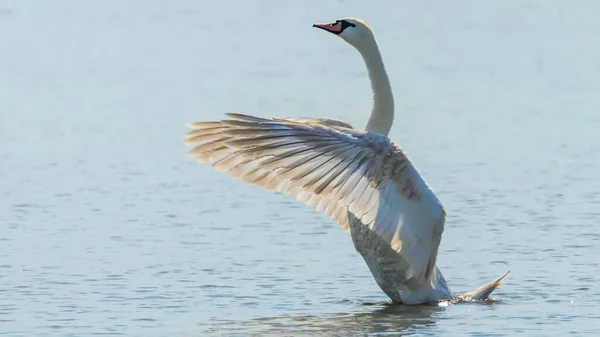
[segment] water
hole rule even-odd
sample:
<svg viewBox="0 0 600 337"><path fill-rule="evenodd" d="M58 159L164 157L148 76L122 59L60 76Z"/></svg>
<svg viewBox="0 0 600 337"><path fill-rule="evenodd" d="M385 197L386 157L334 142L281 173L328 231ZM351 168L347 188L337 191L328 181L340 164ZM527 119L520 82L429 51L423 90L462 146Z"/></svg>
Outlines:
<svg viewBox="0 0 600 337"><path fill-rule="evenodd" d="M97 334L135 336L277 335L413 335L530 336L598 335L600 331L600 259L600 177L600 22L597 17L600 5L595 1L411 2L309 1L286 3L272 0L240 2L153 1L47 2L13 0L0 2L0 99L0 334L8 336L81 336ZM360 55L334 36L310 27L312 23L332 20L347 15L362 17L375 28L396 96L397 118L390 136L404 147L444 203L449 215L437 262L455 292L467 291L512 268L512 274L494 294L495 304L463 304L445 308L388 306L347 234L318 213L283 196L232 181L185 156L186 148L182 143L187 121L219 119L225 111L236 111L268 116L320 116L343 119L362 129L370 106L369 85Z"/></svg>

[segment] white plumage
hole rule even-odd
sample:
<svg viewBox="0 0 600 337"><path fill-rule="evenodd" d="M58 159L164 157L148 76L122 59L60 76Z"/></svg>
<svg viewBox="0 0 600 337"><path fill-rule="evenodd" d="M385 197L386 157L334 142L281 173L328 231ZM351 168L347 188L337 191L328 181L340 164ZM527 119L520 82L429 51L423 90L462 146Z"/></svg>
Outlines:
<svg viewBox="0 0 600 337"><path fill-rule="evenodd" d="M344 19L332 24L316 26L339 35L358 49L365 59L374 91L374 107L366 131L354 130L349 124L333 119L300 117L268 119L239 114L227 114L229 118L218 122L198 122L189 124L193 130L187 133L186 142L194 147L189 153L200 162L211 162L213 168L241 181L281 192L309 205L330 217L351 234L355 247L364 258L379 286L394 301L413 304L444 300L455 300L436 264L437 253L444 227L445 213L443 206L401 148L387 137L393 117L393 98L383 63L373 35L369 27L358 19ZM497 285L488 292L479 291L487 296Z"/></svg>

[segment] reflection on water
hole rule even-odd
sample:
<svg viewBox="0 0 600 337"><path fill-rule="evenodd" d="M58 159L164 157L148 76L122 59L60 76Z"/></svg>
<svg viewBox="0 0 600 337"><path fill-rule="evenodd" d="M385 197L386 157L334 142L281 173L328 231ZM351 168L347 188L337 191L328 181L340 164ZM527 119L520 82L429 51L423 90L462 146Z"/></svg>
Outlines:
<svg viewBox="0 0 600 337"><path fill-rule="evenodd" d="M187 337L208 335L245 336L297 336L301 335L314 336L334 336L338 335L351 336L369 335L369 336L405 334L417 333L424 328L427 332L435 331L436 321L448 319L441 314L450 307L471 306L492 309L497 305L501 305L503 301L493 300L461 302L450 306L446 301L438 304L410 306L388 303L362 303L366 311L350 313L346 312L330 313L319 315L286 315L256 318L243 321L227 319L213 319L203 324L199 331L189 331L183 334Z"/></svg>
<svg viewBox="0 0 600 337"><path fill-rule="evenodd" d="M412 306L394 305L384 305L371 311L355 313L334 313L319 315L302 315L298 316L288 315L259 318L245 321L225 320L213 320L207 323L211 326L196 333L187 333L186 336L200 336L206 334L215 335L272 336L294 336L299 335L322 336L344 335L349 336L361 336L367 334L372 335L397 333L413 329L426 328L430 329L435 325L437 315L446 308L435 305Z"/></svg>

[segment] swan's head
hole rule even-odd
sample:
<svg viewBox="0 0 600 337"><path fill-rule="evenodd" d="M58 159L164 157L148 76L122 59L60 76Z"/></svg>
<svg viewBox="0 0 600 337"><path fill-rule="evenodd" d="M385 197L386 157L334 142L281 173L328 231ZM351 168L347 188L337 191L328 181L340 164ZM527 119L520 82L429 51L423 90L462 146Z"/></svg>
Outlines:
<svg viewBox="0 0 600 337"><path fill-rule="evenodd" d="M370 27L362 20L355 18L344 18L331 23L319 24L315 24L312 26L321 29L336 35L340 37L350 44L357 48L359 48L366 44L374 41L374 35Z"/></svg>

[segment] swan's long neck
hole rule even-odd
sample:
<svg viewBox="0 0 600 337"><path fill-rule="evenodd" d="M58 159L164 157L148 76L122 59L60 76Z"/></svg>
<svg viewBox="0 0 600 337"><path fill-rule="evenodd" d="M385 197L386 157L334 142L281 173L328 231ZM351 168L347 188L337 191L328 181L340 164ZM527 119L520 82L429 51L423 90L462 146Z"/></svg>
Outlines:
<svg viewBox="0 0 600 337"><path fill-rule="evenodd" d="M372 44L368 44L359 50L365 62L370 80L373 93L373 103L372 112L366 127L366 131L375 132L385 135L389 134L394 118L394 102L392 90L386 70L377 44L374 39Z"/></svg>

